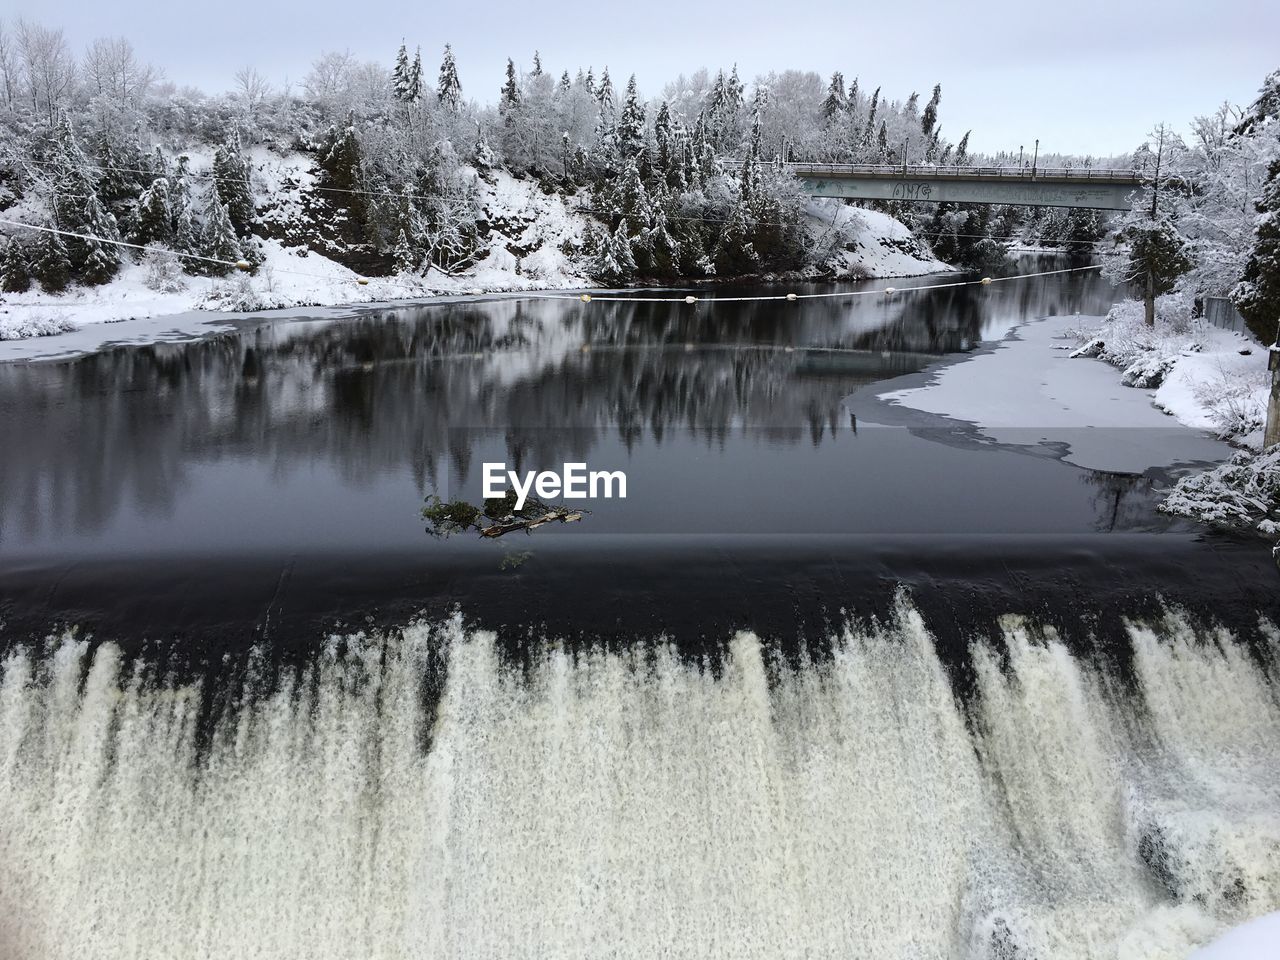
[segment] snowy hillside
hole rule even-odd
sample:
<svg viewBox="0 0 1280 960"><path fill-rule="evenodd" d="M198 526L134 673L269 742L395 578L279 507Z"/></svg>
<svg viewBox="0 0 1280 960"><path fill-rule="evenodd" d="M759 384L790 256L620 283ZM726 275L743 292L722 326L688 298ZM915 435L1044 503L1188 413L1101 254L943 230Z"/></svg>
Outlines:
<svg viewBox="0 0 1280 960"><path fill-rule="evenodd" d="M53 295L38 288L0 296L0 340L55 334L90 323L166 317L191 311L241 312L307 306L328 306L460 294L592 287L581 249L590 220L587 197L546 194L533 179L518 179L500 170L482 176L469 167L487 227L487 253L464 270L447 274L435 266L424 274L406 272L384 277L365 277L329 256L315 250L329 242L309 214L317 176L312 158L302 154L277 155L261 147L247 152L264 260L252 276L237 274L227 277L182 276L176 290L156 291L148 281L148 266L125 255L119 273L108 283L94 287L74 286ZM805 270L806 277L865 278L917 275L951 269L936 258L899 221L875 211L858 209L832 200L814 200L806 208L806 226L814 245L831 248L825 263ZM194 169L209 158L188 151Z"/></svg>

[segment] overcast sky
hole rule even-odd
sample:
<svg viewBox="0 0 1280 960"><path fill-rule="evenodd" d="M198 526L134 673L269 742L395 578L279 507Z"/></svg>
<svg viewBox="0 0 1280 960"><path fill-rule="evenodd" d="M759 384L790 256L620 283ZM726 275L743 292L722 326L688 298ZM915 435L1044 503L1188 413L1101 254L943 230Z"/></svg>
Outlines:
<svg viewBox="0 0 1280 960"><path fill-rule="evenodd" d="M571 0L424 3L310 1L304 4L238 0L160 6L140 0L15 0L9 12L63 28L77 49L98 35L124 35L172 80L217 92L230 87L235 69L252 64L274 81L300 80L319 51L337 49L390 64L402 37L411 47L421 45L429 76L434 77L445 41L454 45L465 96L494 101L508 55L526 66L537 48L548 71L608 65L619 87L633 71L648 97L679 73L737 63L744 79L788 67L858 76L864 89L880 85L892 99L943 84L940 115L945 134L954 139L972 127L974 149L990 151L1041 141L1041 150L1101 154L1131 150L1157 121L1180 126L1224 100L1249 103L1266 74L1280 66L1280 0L1054 0L1050 2L940 2L917 0L791 2L654 0L625 5Z"/></svg>

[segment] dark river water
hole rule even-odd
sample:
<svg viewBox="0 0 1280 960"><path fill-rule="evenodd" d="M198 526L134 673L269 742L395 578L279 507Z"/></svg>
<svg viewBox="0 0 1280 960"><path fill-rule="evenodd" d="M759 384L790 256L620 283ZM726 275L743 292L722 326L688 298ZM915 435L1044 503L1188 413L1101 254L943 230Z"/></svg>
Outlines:
<svg viewBox="0 0 1280 960"><path fill-rule="evenodd" d="M1203 531L1154 511L1172 471L1110 475L1065 464L1043 447L989 444L970 425L889 407L874 398L886 383L990 347L1019 321L1048 315L1105 313L1117 292L1092 272L905 295L785 302L620 303L503 299L361 311L337 320L244 323L238 331L188 343L113 348L70 361L0 365L0 566L9 621L33 628L46 621L147 625L162 632L231 623L253 632L329 619L393 616L460 602L478 617L551 623L571 632L716 625L743 616L784 627L803 609L881 603L899 583L955 579L951 602L976 580L981 597L1016 595L1025 582L991 583L982 572L1022 569L1056 607L1073 571L1110 589L1161 590L1271 589L1275 578L1262 550L1206 539ZM578 463L627 473L627 499L593 500L582 523L494 540L428 537L419 511L427 494L481 501L481 463L500 460L521 471ZM1174 427L1169 440L1194 454L1213 447ZM1020 271L1061 265L1028 258ZM1185 574L1156 571L1173 558Z"/></svg>

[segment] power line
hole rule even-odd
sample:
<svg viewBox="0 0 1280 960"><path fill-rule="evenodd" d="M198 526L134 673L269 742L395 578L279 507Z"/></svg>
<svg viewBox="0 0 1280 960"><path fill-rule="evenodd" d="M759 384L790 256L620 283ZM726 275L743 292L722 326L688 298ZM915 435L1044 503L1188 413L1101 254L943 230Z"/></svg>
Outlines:
<svg viewBox="0 0 1280 960"><path fill-rule="evenodd" d="M148 251L151 247L126 241L39 225L28 224L6 219L0 219L0 224L35 231L114 245L137 250ZM194 260L222 265L243 271L249 271L253 265L246 260L233 261L201 255L171 251L178 258L186 260ZM326 276L293 270L272 268L273 272L307 277L313 279L342 281L347 278ZM352 280L363 285L369 283L368 279L353 272Z"/></svg>

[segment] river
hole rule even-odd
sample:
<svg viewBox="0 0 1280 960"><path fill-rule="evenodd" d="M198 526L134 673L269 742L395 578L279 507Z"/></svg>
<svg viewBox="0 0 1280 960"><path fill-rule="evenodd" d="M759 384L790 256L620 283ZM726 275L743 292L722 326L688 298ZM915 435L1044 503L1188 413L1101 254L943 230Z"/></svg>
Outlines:
<svg viewBox="0 0 1280 960"><path fill-rule="evenodd" d="M1280 905L1280 733L1276 571L1265 547L1164 517L1154 509L1172 477L1227 455L1212 439L1172 424L1142 439L1161 465L1122 475L1077 467L1053 443L993 441L972 425L887 405L876 398L997 346L1010 329L1039 317L1104 314L1116 291L1091 272L888 296L881 291L930 280L850 284L875 295L794 302L726 300L753 290L722 288L695 305L505 298L355 311L341 318L242 321L234 331L188 342L108 348L80 358L0 366L0 790L0 955L31 957L765 957L855 955L878 958L1178 957L1223 927ZM429 536L419 511L429 494L479 501L484 461L529 471L574 462L627 473L627 498L592 501L582 522L491 540Z"/></svg>

